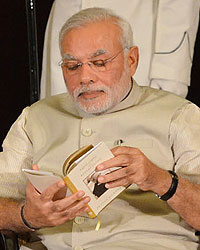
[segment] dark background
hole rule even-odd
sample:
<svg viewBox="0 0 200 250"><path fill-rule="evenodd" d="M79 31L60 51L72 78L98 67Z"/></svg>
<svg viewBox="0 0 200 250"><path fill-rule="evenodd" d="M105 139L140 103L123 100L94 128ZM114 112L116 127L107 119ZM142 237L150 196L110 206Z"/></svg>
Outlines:
<svg viewBox="0 0 200 250"><path fill-rule="evenodd" d="M25 0L1 0L0 17L0 53L1 61L0 72L1 72L0 89L0 146L11 125L16 119L24 107L30 105L30 99L28 53L27 30ZM39 65L41 75L42 54L44 34L47 21L53 0L36 0L37 33L38 41ZM200 31L199 29L197 36L191 76L191 86L187 98L200 106L200 85L199 81L200 61Z"/></svg>
<svg viewBox="0 0 200 250"><path fill-rule="evenodd" d="M25 0L1 0L0 15L0 56L1 60L0 73L0 118L0 146L3 140L12 124L19 115L24 107L30 105L29 70L28 45L27 28L26 13ZM41 75L42 52L43 48L44 34L49 14L53 1L54 0L36 0L36 11L37 27L38 47L39 63L40 73Z"/></svg>

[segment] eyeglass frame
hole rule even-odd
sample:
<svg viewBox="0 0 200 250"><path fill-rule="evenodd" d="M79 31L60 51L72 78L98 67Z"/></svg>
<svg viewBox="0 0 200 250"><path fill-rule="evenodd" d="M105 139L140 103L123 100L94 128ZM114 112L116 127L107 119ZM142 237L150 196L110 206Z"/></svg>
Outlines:
<svg viewBox="0 0 200 250"><path fill-rule="evenodd" d="M108 62L112 62L115 58L117 58L118 55L126 49L127 49L129 48L125 47L116 54L111 57L104 60L101 59L97 60L90 60L86 62L81 62L81 61L74 65L78 67L76 68L78 69L74 70L74 73L72 73L72 75L77 73L77 70L85 64L86 64L92 68L95 72L103 72L107 71L106 68L106 67L104 68L106 69L102 71L94 70L96 69L90 66L92 65L97 66L94 63L94 62L101 61L103 62L103 65L104 67ZM62 65L67 63L63 63L65 62L63 60L65 59L61 59L61 61L57 64L62 67L65 67L68 68L65 66ZM72 69L71 72L73 72L73 71Z"/></svg>

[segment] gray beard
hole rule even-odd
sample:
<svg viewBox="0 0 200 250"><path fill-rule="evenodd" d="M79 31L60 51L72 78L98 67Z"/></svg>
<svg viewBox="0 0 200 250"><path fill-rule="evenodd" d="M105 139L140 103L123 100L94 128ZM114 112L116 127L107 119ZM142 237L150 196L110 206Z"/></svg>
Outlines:
<svg viewBox="0 0 200 250"><path fill-rule="evenodd" d="M109 88L111 87L105 85L97 86L96 86L92 84L78 88L74 91L72 95L71 95L74 102L78 108L88 114L92 114L97 115L102 114L106 112L114 107L122 101L126 96L130 90L131 88L131 80L128 85L127 82L127 76L128 70L125 70L122 75L118 84L117 83L115 88ZM85 100L83 101L87 104L85 105L81 103L79 99L82 93L86 92L90 92L88 91L103 91L107 96L106 101L102 102L101 100L96 100L95 104L92 103L90 106L90 100ZM127 85L126 89L123 87Z"/></svg>

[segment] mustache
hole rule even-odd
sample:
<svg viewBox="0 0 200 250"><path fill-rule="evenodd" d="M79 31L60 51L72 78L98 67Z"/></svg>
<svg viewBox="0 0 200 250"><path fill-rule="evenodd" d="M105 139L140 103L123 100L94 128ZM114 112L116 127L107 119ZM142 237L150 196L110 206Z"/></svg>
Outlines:
<svg viewBox="0 0 200 250"><path fill-rule="evenodd" d="M109 89L107 86L92 86L88 87L84 86L82 87L81 87L75 90L73 94L74 97L76 98L80 96L82 94L88 92L98 91L107 93Z"/></svg>

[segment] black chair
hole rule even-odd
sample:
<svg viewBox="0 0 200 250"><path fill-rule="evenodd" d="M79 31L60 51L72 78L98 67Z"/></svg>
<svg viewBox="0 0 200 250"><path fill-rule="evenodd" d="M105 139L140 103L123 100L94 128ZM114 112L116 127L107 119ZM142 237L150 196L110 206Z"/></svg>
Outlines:
<svg viewBox="0 0 200 250"><path fill-rule="evenodd" d="M18 235L15 233L11 231L3 231L1 232L0 233L0 250L19 250Z"/></svg>
<svg viewBox="0 0 200 250"><path fill-rule="evenodd" d="M4 235L1 233L0 234L0 249L5 250L7 250L6 245L6 243Z"/></svg>
<svg viewBox="0 0 200 250"><path fill-rule="evenodd" d="M31 104L39 100L39 78L38 53L37 38L36 33L37 35L36 18L36 7L35 9L36 4L36 0L25 0L26 12L27 20L28 38L29 58L30 90L30 100ZM15 233L10 231L0 231L0 250L19 250L19 245L18 234ZM23 241L23 236L22 239Z"/></svg>

